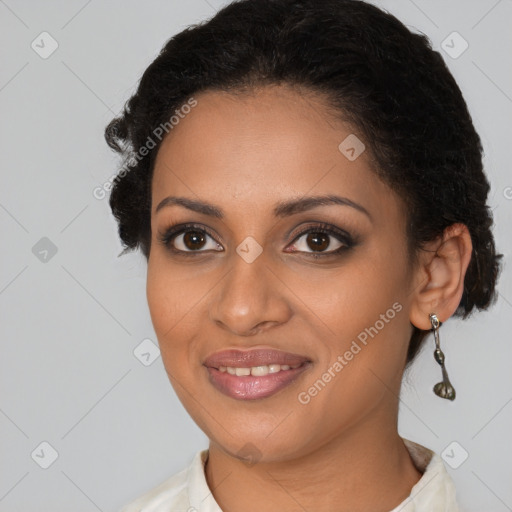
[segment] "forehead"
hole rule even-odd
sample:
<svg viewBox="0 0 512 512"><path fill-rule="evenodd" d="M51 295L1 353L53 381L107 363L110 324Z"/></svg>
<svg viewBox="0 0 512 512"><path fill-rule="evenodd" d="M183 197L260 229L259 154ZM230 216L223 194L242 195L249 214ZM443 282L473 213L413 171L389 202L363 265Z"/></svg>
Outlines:
<svg viewBox="0 0 512 512"><path fill-rule="evenodd" d="M336 193L364 204L367 209L392 211L397 209L397 199L372 170L370 152L365 150L356 158L347 158L346 145L354 146L357 152L369 144L355 134L349 124L336 120L321 97L310 94L302 94L288 86L267 86L246 94L233 94L217 91L206 91L194 96L198 104L175 125L160 146L155 164L152 188L152 211L168 195L184 196L223 205L224 210L235 212L243 205L244 211L269 211L272 205L284 199L309 195Z"/></svg>

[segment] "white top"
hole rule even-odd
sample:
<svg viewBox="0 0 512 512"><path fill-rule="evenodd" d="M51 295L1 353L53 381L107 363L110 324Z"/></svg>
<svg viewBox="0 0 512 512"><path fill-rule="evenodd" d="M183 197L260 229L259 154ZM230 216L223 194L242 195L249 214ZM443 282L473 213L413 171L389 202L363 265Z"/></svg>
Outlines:
<svg viewBox="0 0 512 512"><path fill-rule="evenodd" d="M166 480L159 485L122 508L119 512L170 512L174 511L213 512L223 512L215 500L208 486L205 475L204 467L208 454L208 449L196 453L190 466ZM428 449L414 442L404 439L405 444L418 470L424 474L412 488L408 498L390 512L459 512L456 500L456 493L454 484L446 469L440 456Z"/></svg>

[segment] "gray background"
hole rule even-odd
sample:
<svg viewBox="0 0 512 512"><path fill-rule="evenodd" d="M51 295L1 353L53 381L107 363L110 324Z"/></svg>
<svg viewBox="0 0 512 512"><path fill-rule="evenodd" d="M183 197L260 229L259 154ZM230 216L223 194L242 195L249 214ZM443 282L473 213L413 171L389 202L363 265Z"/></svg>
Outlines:
<svg viewBox="0 0 512 512"><path fill-rule="evenodd" d="M105 144L102 130L133 92L142 73L170 37L187 26L211 16L225 2L212 0L168 1L0 1L0 109L0 152L2 160L0 195L0 221L2 240L0 275L0 327L1 331L0 396L0 511L114 511L190 463L192 455L208 443L175 397L158 354L145 296L145 261L139 253L118 257L121 247L107 201L95 198L92 190L106 182L117 169L118 159ZM493 309L465 321L451 318L442 328L441 337L450 375L459 395L454 403L436 398L431 389L441 374L433 359L431 338L404 381L399 424L400 434L444 454L464 511L512 511L511 427L512 407L510 320L512 313L512 286L510 269L512 209L512 177L509 165L512 101L511 47L512 2L508 0L392 0L378 2L412 28L427 34L445 59L461 87L485 147L485 161L492 188L489 200L495 214L497 247L505 255L499 300ZM51 41L40 33L47 31L59 46L46 60L30 46L34 40L39 52L51 50ZM457 31L470 46L455 59L465 43L451 32ZM52 462L52 448L59 456Z"/></svg>

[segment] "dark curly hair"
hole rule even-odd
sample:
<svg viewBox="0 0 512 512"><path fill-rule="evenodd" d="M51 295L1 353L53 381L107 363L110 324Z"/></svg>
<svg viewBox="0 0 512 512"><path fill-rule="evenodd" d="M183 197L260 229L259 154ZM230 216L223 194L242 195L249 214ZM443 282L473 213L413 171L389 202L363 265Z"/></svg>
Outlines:
<svg viewBox="0 0 512 512"><path fill-rule="evenodd" d="M459 88L439 53L433 50L427 36L409 31L396 17L360 0L237 0L221 9L208 21L190 26L170 39L142 75L137 91L126 103L120 116L113 119L105 129L105 138L109 146L124 157L123 167L113 181L110 203L125 251L140 247L145 257L149 257L151 241L151 185L154 162L161 142L151 137L157 126L169 126L169 117L193 95L208 89L236 93L265 85L286 84L321 94L334 115L356 127L363 136L375 163L373 171L393 188L404 201L408 213L407 238L411 261L415 261L424 243L438 238L450 224L461 222L468 227L473 245L472 256L465 276L464 291L455 315L466 318L474 308L486 309L497 300L496 284L503 255L496 253L492 230L492 212L486 204L490 186L483 171L481 142ZM428 332L414 327L406 362L411 362ZM145 157L133 158L137 150L145 147ZM154 142L149 150L148 137Z"/></svg>

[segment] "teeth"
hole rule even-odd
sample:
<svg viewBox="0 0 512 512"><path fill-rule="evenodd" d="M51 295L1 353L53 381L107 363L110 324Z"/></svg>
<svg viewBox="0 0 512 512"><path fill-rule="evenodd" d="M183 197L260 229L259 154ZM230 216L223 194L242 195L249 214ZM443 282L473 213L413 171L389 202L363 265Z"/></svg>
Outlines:
<svg viewBox="0 0 512 512"><path fill-rule="evenodd" d="M269 368L269 373L276 373L280 371L281 367L279 364L272 364L268 366Z"/></svg>
<svg viewBox="0 0 512 512"><path fill-rule="evenodd" d="M256 366L258 367L253 367L248 370L250 370L250 374L254 376L264 376L268 374L269 372L269 367L267 366Z"/></svg>
<svg viewBox="0 0 512 512"><path fill-rule="evenodd" d="M271 364L269 365L265 365L246 368L244 367L232 367L220 366L219 371L228 373L232 375L241 376L264 376L270 373L276 373L282 370L286 370L298 368L301 364L293 365L287 365Z"/></svg>

